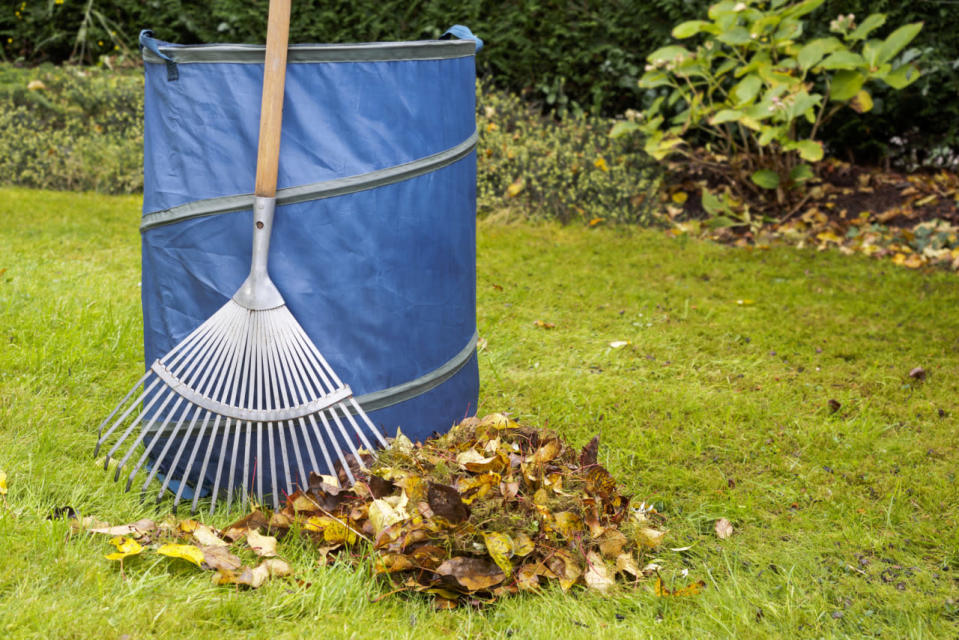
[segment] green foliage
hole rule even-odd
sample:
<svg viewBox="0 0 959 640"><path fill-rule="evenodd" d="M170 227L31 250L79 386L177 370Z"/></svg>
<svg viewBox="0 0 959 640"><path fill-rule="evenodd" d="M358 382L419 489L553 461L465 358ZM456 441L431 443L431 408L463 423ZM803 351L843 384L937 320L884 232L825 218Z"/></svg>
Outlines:
<svg viewBox="0 0 959 640"><path fill-rule="evenodd" d="M508 209L529 217L550 217L565 222L578 220L598 222L602 220L646 224L652 223L655 201L649 196L658 185L656 164L644 158L632 140L614 140L605 135L612 121L582 114L569 115L558 121L546 117L516 96L480 84L477 118L481 133L478 155L478 208L481 215Z"/></svg>
<svg viewBox="0 0 959 640"><path fill-rule="evenodd" d="M42 66L31 70L17 69L0 64L0 183L53 189L93 190L105 193L132 193L142 189L143 106L142 101L142 76L138 73L116 73L107 69Z"/></svg>
<svg viewBox="0 0 959 640"><path fill-rule="evenodd" d="M478 149L478 208L486 214L506 209L524 216L557 218L565 222L596 219L647 224L652 221L651 200L645 193L656 186L657 166L636 153L636 141L614 141L606 135L612 121L582 114L569 116L559 121L546 117L514 95L494 88L489 82L478 85L477 118L481 133ZM91 190L106 193L136 193L142 189L143 119L143 80L139 70L43 66L28 70L0 64L0 183L60 190Z"/></svg>
<svg viewBox="0 0 959 640"><path fill-rule="evenodd" d="M800 197L805 183L813 173L810 165L824 158L823 144L816 139L820 127L847 105L861 114L873 108L873 99L864 86L879 81L899 90L914 82L921 75L913 59L899 55L921 30L921 22L902 26L883 39L869 37L887 20L883 14L871 14L858 26L851 14L834 19L829 26L836 36L811 39L805 36L805 17L819 7L825 0L807 0L791 3L780 0L724 0L709 8L708 19L683 22L672 31L676 39L698 38L688 47L674 43L651 52L639 87L656 91L657 97L645 114L644 122L632 128L648 135L644 150L659 161L677 155L719 177L740 196L761 195L760 190L774 191L779 206ZM707 140L703 152L693 146L703 139ZM622 126L611 133L622 136L629 131Z"/></svg>

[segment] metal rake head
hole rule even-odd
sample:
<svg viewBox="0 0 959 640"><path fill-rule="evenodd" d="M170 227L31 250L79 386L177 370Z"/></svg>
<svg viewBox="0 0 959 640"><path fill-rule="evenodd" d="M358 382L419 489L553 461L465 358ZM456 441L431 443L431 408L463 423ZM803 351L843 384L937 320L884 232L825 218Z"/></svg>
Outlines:
<svg viewBox="0 0 959 640"><path fill-rule="evenodd" d="M95 455L110 443L104 464L106 469L125 442L128 448L116 462L115 481L136 452L140 453L128 476L125 490L129 491L138 472L147 464L142 493L159 473L163 480L156 500L160 501L168 487L175 491L175 509L189 484L193 492L191 511L195 512L205 486L211 487L211 512L215 509L218 492L225 488L227 509L238 490L242 509L248 498L254 491L260 503L268 492L276 509L281 505L280 492L293 493L294 487L307 488L309 471L332 473L336 467L330 450L352 484L349 456L362 467L361 449L373 451L367 432L385 447L385 439L328 364L284 304L267 310L251 310L232 300L151 366L100 426Z"/></svg>

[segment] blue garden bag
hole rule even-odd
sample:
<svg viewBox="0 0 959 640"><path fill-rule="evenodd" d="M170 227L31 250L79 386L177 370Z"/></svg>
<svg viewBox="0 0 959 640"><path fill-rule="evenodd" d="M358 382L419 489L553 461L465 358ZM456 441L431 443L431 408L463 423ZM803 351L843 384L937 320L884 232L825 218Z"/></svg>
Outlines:
<svg viewBox="0 0 959 640"><path fill-rule="evenodd" d="M476 358L475 287L475 51L482 43L470 38L411 42L289 46L276 210L270 253L270 273L293 314L384 435L393 435L398 427L415 440L443 431L476 409L479 382ZM142 230L142 296L146 363L162 356L230 299L250 272L252 207L264 49L251 44L172 45L143 32L140 37L145 64L144 187ZM472 36L463 28L453 28L452 36Z"/></svg>

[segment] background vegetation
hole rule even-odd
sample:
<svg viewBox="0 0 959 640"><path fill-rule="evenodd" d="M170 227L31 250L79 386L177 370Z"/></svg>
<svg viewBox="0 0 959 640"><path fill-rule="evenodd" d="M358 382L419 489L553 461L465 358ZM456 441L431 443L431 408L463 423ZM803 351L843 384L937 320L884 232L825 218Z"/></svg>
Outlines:
<svg viewBox="0 0 959 640"><path fill-rule="evenodd" d="M534 100L550 112L584 111L610 116L650 104L654 97L636 87L648 53L666 42L674 25L704 14L710 0L587 0L580 2L556 0L472 0L452 5L434 0L411 2L396 0L306 0L295 3L291 35L294 42L333 42L435 38L453 23L467 24L489 44L478 58L479 72L498 87ZM940 163L959 143L959 37L959 6L951 0L900 2L896 0L829 0L809 18L812 36L828 35L828 21L840 14L887 13L890 26L922 21L926 25L913 45L922 51L924 75L909 92L877 91L875 110L862 116L849 115L830 124L825 133L833 152L845 158L852 153L859 161L877 161L890 152L905 164ZM125 54L135 56L137 32L142 28L154 28L160 38L179 43L237 41L260 42L265 32L266 0L213 0L205 4L174 0L24 0L0 11L0 55L6 60L34 64L44 61L96 62L102 55Z"/></svg>

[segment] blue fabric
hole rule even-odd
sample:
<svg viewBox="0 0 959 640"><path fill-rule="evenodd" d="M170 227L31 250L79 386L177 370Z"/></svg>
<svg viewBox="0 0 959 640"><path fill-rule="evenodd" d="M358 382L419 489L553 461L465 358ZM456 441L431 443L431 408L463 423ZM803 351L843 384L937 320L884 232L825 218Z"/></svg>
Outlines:
<svg viewBox="0 0 959 640"><path fill-rule="evenodd" d="M461 351L475 332L475 153L448 166L399 183L337 197L281 206L277 209L270 251L270 272L287 305L338 375L359 395L401 384L433 371ZM283 188L359 174L404 163L451 148L467 139L475 129L475 60L465 59L348 63L288 64L278 187ZM178 80L169 82L164 64L146 63L144 214L211 197L251 193L254 179L263 65L215 63L178 64ZM144 347L147 364L160 357L231 298L250 270L252 212L245 210L150 228L142 236ZM443 431L476 409L479 382L475 356L454 377L422 396L369 414L385 434L392 435L398 427L415 440ZM210 478L217 463L213 459L206 475Z"/></svg>

